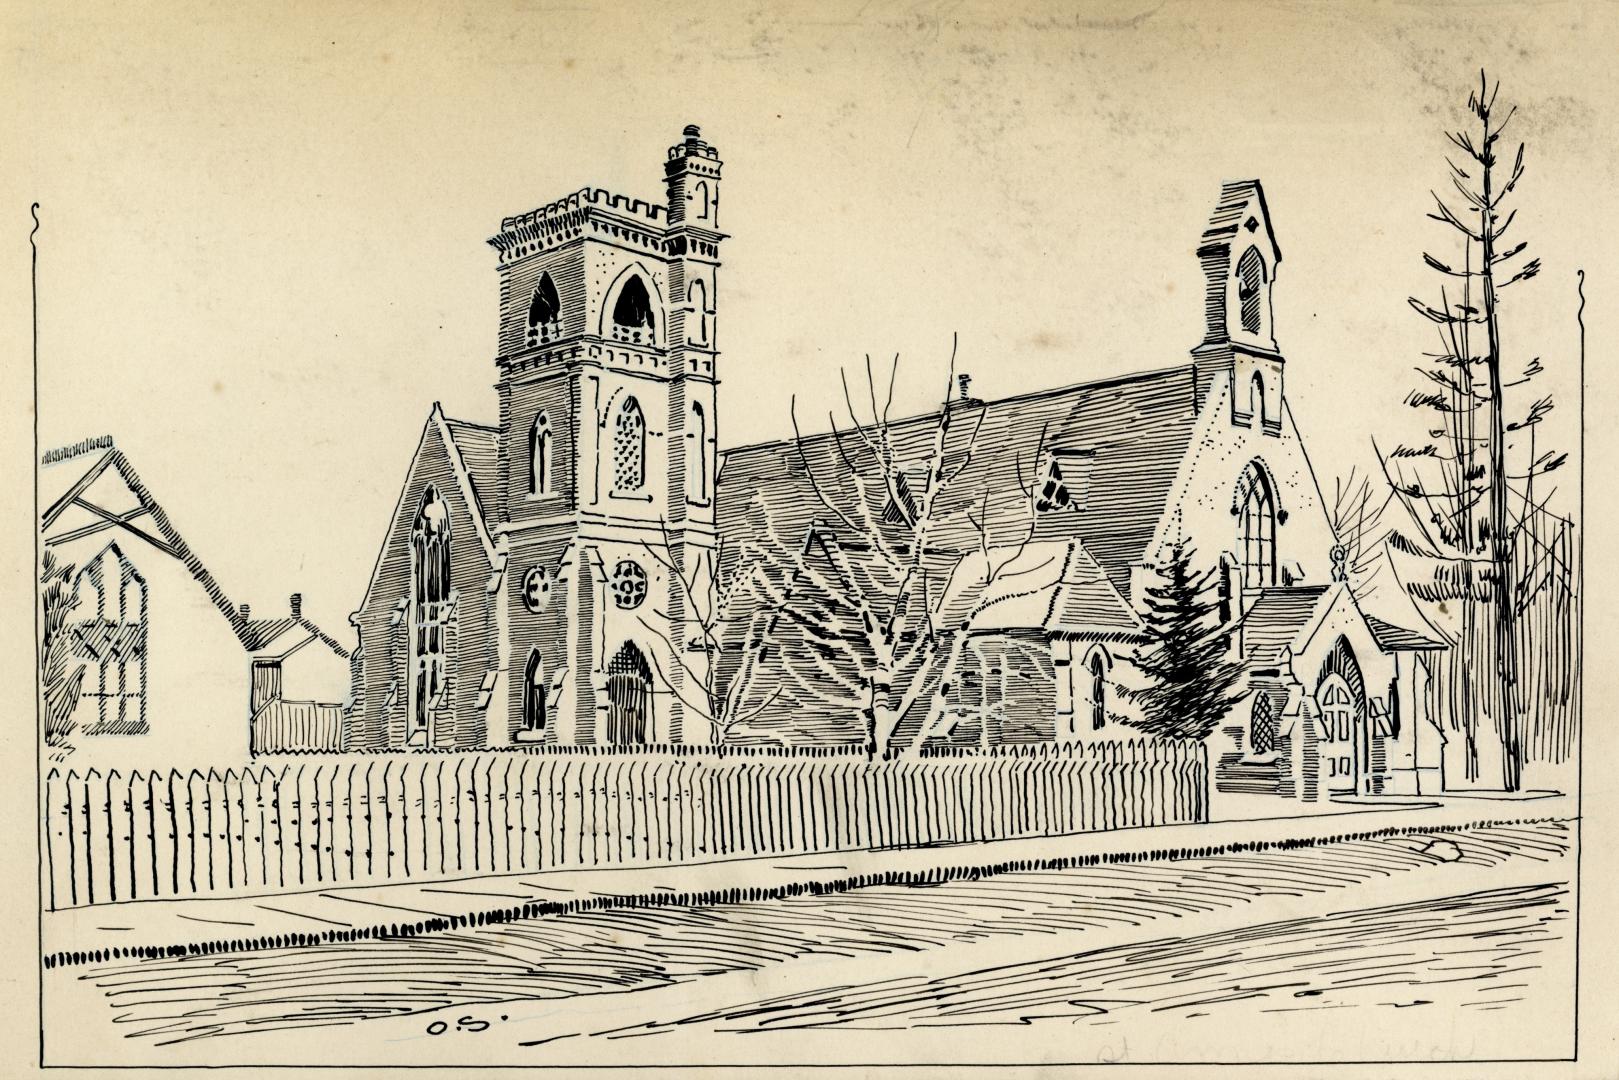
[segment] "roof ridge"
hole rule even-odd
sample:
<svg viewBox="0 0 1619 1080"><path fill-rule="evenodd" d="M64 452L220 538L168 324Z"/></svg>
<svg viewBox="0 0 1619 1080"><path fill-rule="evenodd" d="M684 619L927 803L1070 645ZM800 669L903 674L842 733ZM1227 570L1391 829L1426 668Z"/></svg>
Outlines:
<svg viewBox="0 0 1619 1080"><path fill-rule="evenodd" d="M1198 366L1195 362L1190 362L1035 390L974 403L973 407L986 411L993 407L1027 403L1061 396L1083 390L1096 390L1153 379L1194 372ZM812 443L834 437L834 432L826 431L786 437L732 447L721 452L723 457L749 452L789 447L801 443ZM938 408L887 421L888 426L892 428L923 420L936 418L939 414ZM862 424L854 428L842 428L843 432L869 429L876 424Z"/></svg>

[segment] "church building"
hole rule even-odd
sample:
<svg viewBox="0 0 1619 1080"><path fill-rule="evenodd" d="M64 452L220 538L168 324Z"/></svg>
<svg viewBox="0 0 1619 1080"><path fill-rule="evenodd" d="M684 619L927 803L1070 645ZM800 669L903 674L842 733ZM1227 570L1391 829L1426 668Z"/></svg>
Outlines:
<svg viewBox="0 0 1619 1080"><path fill-rule="evenodd" d="M826 501L861 498L835 434L715 451L716 326L721 160L692 125L663 161L666 201L660 206L590 188L504 222L493 239L499 278L498 424L487 427L430 411L359 611L348 748L485 747L525 743L635 745L714 742L716 700L737 671L709 668L716 607L729 625L758 628L765 605L735 586L749 573L786 583L813 557L858 565L862 543L826 511ZM1195 251L1205 276L1203 338L1182 362L987 403L963 396L941 408L964 416L980 447L938 507L925 562L945 603L936 611L938 632L962 636L960 671L899 729L900 741L975 745L1104 740L1134 735L1121 686L1144 639L1145 588L1172 543L1187 542L1218 573L1222 629L1246 667L1245 696L1213 748L1218 784L1228 790L1298 796L1416 790L1437 765L1439 733L1426 719L1417 653L1443 646L1413 607L1377 617L1361 611L1344 579L1343 558L1285 395L1285 360L1275 336L1271 295L1282 256L1258 181L1226 183ZM757 707L726 739L787 744L861 743L859 714L816 690L828 656L793 620L768 619L768 632L745 651L767 674ZM1029 536L999 554L1020 561L1017 587L988 582L986 531L1032 516ZM922 464L942 415L940 411L889 425L896 454Z"/></svg>

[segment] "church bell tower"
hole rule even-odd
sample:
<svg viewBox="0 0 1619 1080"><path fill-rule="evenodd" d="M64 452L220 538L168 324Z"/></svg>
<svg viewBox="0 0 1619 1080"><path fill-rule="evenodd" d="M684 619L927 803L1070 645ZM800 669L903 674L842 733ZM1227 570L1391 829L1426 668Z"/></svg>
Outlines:
<svg viewBox="0 0 1619 1080"><path fill-rule="evenodd" d="M510 740L520 742L641 744L708 741L711 725L699 708L703 654L693 651L698 612L710 612L715 535L717 278L723 234L717 230L721 160L691 124L663 161L667 200L664 206L590 187L503 222L493 239L500 279L498 492L488 493L505 562L497 609Z"/></svg>
<svg viewBox="0 0 1619 1080"><path fill-rule="evenodd" d="M1281 258L1259 180L1227 182L1196 252L1205 276L1205 338L1191 351L1200 368L1211 374L1224 371L1230 375L1232 424L1257 427L1272 435L1280 433L1284 361L1275 339L1271 292Z"/></svg>

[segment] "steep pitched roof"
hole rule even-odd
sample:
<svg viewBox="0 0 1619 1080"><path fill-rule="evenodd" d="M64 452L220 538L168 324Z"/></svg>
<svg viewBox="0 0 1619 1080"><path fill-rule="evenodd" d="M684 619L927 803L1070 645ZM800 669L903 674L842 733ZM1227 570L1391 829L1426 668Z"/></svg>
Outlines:
<svg viewBox="0 0 1619 1080"><path fill-rule="evenodd" d="M1259 668L1278 664L1284 653L1298 644L1300 639L1315 622L1319 612L1325 605L1332 586L1282 586L1263 589L1242 620L1242 641L1250 662Z"/></svg>
<svg viewBox="0 0 1619 1080"><path fill-rule="evenodd" d="M46 545L57 544L106 531L129 533L181 562L227 621L234 635L246 646L247 626L237 609L146 486L123 451L112 447L95 452L41 465L39 472L42 509L39 528Z"/></svg>
<svg viewBox="0 0 1619 1080"><path fill-rule="evenodd" d="M958 566L945 601L941 604L939 623L946 628L962 627L979 632L1035 629L1061 634L1136 635L1141 626L1124 599L1080 543L1073 541L1034 542L1018 549L969 554ZM993 566L995 579L984 587Z"/></svg>
<svg viewBox="0 0 1619 1080"><path fill-rule="evenodd" d="M455 473L467 504L474 512L474 521L486 554L492 562L496 556L488 516L493 509L496 496L497 444L498 433L495 429L462 421L451 420L444 415L439 404L435 401L430 420L438 424ZM480 497L480 477L482 481L482 497Z"/></svg>
<svg viewBox="0 0 1619 1080"><path fill-rule="evenodd" d="M445 417L444 422L451 444L460 455L473 489L468 503L476 506L487 527L490 516L494 511L498 500L498 428Z"/></svg>
<svg viewBox="0 0 1619 1080"><path fill-rule="evenodd" d="M1386 651L1410 651L1441 650L1449 647L1446 642L1424 635L1418 631L1395 625L1370 614L1364 616L1367 624L1379 647Z"/></svg>
<svg viewBox="0 0 1619 1080"><path fill-rule="evenodd" d="M1024 489L1038 480L1045 453L1065 452L1075 471L1072 512L1047 515L1040 522L1041 540L1078 540L1120 593L1128 591L1131 566L1142 559L1163 514L1197 421L1196 367L1185 365L1006 398L989 403L952 403L946 456L948 469L960 463L971 438L975 447L971 461L941 501L933 542L963 552L977 549L981 540L967 513L981 519L995 544L1026 531L1028 504ZM760 540L773 535L776 548L790 548L814 518L828 515L816 488L834 505L848 505L862 497L850 479L846 456L859 460L860 438L847 432L841 438L831 433L737 448L725 454L717 490L719 527L727 536ZM890 422L890 437L901 462L925 462L930 454L940 415L936 412Z"/></svg>

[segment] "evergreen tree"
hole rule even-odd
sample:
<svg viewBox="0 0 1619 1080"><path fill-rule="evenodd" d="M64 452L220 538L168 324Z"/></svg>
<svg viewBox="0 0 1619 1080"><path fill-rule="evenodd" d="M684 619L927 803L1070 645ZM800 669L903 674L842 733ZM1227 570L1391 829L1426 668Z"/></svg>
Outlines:
<svg viewBox="0 0 1619 1080"><path fill-rule="evenodd" d="M1125 692L1130 699L1141 706L1142 718L1130 722L1145 732L1158 737L1203 740L1211 734L1241 696L1242 663L1228 659L1228 635L1220 630L1213 568L1200 572L1193 568L1194 551L1181 541L1174 541L1166 559L1152 567L1157 580L1145 590L1147 642L1135 662L1147 681L1145 686Z"/></svg>

